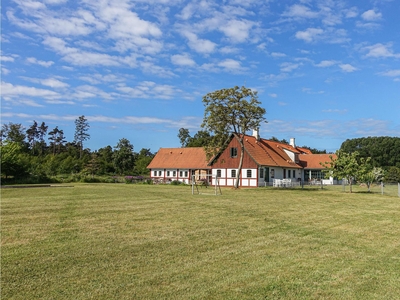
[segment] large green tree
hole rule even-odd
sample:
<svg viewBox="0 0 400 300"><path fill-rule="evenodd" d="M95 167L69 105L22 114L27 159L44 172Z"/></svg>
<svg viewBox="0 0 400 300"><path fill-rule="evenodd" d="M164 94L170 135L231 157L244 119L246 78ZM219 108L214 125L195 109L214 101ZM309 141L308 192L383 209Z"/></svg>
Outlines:
<svg viewBox="0 0 400 300"><path fill-rule="evenodd" d="M243 86L242 87L234 86L236 87L218 90L207 94L203 98L203 103L205 107L204 117L202 127L213 135L211 147L214 153L224 147L228 137L231 132L238 138L241 150L239 163L234 187L238 189L241 170L242 170L244 153L244 134L251 129L258 129L265 120L265 116L266 110L261 107L261 103L258 99L257 92Z"/></svg>
<svg viewBox="0 0 400 300"><path fill-rule="evenodd" d="M80 153L80 158L82 158L83 148L83 142L90 139L90 136L88 132L90 126L87 119L86 119L84 115L82 115L75 120L75 128L74 141L79 145Z"/></svg>

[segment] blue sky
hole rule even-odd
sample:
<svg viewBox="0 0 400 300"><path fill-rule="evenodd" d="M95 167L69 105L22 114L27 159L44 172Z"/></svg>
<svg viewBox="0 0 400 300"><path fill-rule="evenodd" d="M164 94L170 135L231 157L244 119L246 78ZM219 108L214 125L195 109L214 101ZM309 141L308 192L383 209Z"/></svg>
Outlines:
<svg viewBox="0 0 400 300"><path fill-rule="evenodd" d="M134 149L149 148L154 152L161 147L179 147L178 131L180 127L188 128L193 136L200 128L204 111L202 96L218 89L244 85L258 92L268 123L261 126L260 133L263 138L275 137L288 140L294 136L298 145L334 151L347 139L371 136L400 136L400 6L397 0L311 0L283 1L233 0L219 1L147 0L83 0L79 1L57 0L3 0L1 6L1 123L21 123L27 128L35 121L49 125L49 132L56 126L63 130L68 141L72 141L75 128L74 120L83 115L88 119L91 139L84 145L93 150L110 145L115 147L120 139L126 138L134 145Z"/></svg>

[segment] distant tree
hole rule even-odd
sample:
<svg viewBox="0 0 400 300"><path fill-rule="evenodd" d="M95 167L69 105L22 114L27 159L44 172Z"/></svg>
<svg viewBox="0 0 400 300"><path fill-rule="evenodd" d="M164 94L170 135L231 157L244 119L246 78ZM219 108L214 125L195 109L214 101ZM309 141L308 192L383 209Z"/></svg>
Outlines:
<svg viewBox="0 0 400 300"><path fill-rule="evenodd" d="M49 126L45 125L45 121L44 123L43 121L38 129L38 133L39 147L39 154L42 154L43 152L43 150L46 145L44 138L45 137L47 133L48 127Z"/></svg>
<svg viewBox="0 0 400 300"><path fill-rule="evenodd" d="M97 154L96 153L92 153L91 155L91 159L89 161L85 166L85 170L89 175L90 173L93 179L94 177L94 176L98 171L100 167L99 159Z"/></svg>
<svg viewBox="0 0 400 300"><path fill-rule="evenodd" d="M370 158L360 158L358 152L348 153L338 150L336 153L336 159L331 154L330 157L331 161L326 163L321 163L321 165L325 167L327 172L330 176L335 177L341 179L345 179L349 184L350 188L350 192L352 192L352 187L353 181L357 178L361 178L366 175L369 171L369 164Z"/></svg>
<svg viewBox="0 0 400 300"><path fill-rule="evenodd" d="M377 167L372 168L372 165L364 165L364 172L361 172L361 174L359 174L358 179L361 183L365 183L367 185L368 191L369 193L372 184L379 181L383 179L384 175L384 172L382 168L375 168Z"/></svg>
<svg viewBox="0 0 400 300"><path fill-rule="evenodd" d="M304 148L310 150L312 154L327 154L327 151L325 150L320 150L315 148L311 148L307 146L303 146L300 148Z"/></svg>
<svg viewBox="0 0 400 300"><path fill-rule="evenodd" d="M58 129L58 126L56 126L53 130L49 132L49 138L47 138L51 141L51 145L53 149L53 155L55 155L57 149L59 154L61 151L61 146L65 144L66 142L66 141L63 130Z"/></svg>
<svg viewBox="0 0 400 300"><path fill-rule="evenodd" d="M185 128L180 128L179 130L178 137L180 141L182 147L187 147L187 146L191 139L191 137L189 133L189 130Z"/></svg>
<svg viewBox="0 0 400 300"><path fill-rule="evenodd" d="M25 142L24 142L26 138L25 129L22 125L23 124L9 122L8 124L4 124L2 125L1 134L1 142L6 141L16 143L20 145L21 147L21 151L25 146Z"/></svg>
<svg viewBox="0 0 400 300"><path fill-rule="evenodd" d="M113 153L113 160L114 166L117 172L121 175L129 173L133 171L134 165L135 163L134 158L133 145L127 139L123 138L121 138L115 147Z"/></svg>
<svg viewBox="0 0 400 300"><path fill-rule="evenodd" d="M229 134L233 132L238 139L241 147L240 159L234 187L238 189L240 174L243 166L244 148L244 134L249 130L259 128L261 123L265 120L264 115L267 111L259 105L262 103L258 100L257 92L243 86L240 88L236 86L232 88L218 90L210 93L204 96L202 101L205 106L205 112L202 127L214 135L212 140L211 148L214 153L224 147Z"/></svg>
<svg viewBox="0 0 400 300"><path fill-rule="evenodd" d="M206 147L211 143L213 138L209 132L205 130L200 130L193 136L187 146L188 147Z"/></svg>
<svg viewBox="0 0 400 300"><path fill-rule="evenodd" d="M178 135L182 147L204 147L208 146L211 142L212 141L212 137L210 133L209 132L205 130L201 130L196 133L193 137L190 134L189 130L185 128L180 128L179 131Z"/></svg>
<svg viewBox="0 0 400 300"><path fill-rule="evenodd" d="M283 139L281 140L274 136L273 136L269 139L272 141L281 143L285 144L289 144L289 142L285 139Z"/></svg>
<svg viewBox="0 0 400 300"><path fill-rule="evenodd" d="M80 158L82 157L83 147L83 142L89 139L90 139L90 135L88 133L90 126L87 119L86 119L84 115L83 115L76 119L75 122L75 128L74 141L79 145L80 153Z"/></svg>
<svg viewBox="0 0 400 300"><path fill-rule="evenodd" d="M150 150L151 149L144 148L143 147L137 155L136 154L135 160L134 175L147 175L149 174L149 170L147 168L154 156L153 152L152 154Z"/></svg>
<svg viewBox="0 0 400 300"><path fill-rule="evenodd" d="M385 181L388 182L395 182L400 183L400 168L396 167L389 167L386 172L385 177Z"/></svg>
<svg viewBox="0 0 400 300"><path fill-rule="evenodd" d="M28 140L28 142L31 148L32 154L36 153L35 152L36 144L37 143L39 138L39 134L38 125L36 121L33 121L33 125L30 126L26 132L26 136Z"/></svg>
<svg viewBox="0 0 400 300"><path fill-rule="evenodd" d="M400 167L400 137L391 137L383 136L381 137L368 137L352 139L348 139L341 144L340 150L345 152L350 153L357 151L360 157L371 157L371 163L373 167L381 167L386 169L393 166Z"/></svg>
<svg viewBox="0 0 400 300"><path fill-rule="evenodd" d="M98 149L97 153L99 158L100 170L98 171L102 174L105 174L114 173L115 169L113 161L113 150L112 148L109 144L108 146Z"/></svg>
<svg viewBox="0 0 400 300"><path fill-rule="evenodd" d="M15 142L5 142L0 145L1 170L1 174L5 176L6 180L10 176L20 176L25 174L27 170L27 166L22 163L20 157L21 151L21 147L19 143Z"/></svg>

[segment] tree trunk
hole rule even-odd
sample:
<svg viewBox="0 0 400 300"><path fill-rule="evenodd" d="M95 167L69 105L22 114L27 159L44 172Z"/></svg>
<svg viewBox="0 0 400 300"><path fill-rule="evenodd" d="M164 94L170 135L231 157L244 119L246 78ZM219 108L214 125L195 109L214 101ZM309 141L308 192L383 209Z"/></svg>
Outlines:
<svg viewBox="0 0 400 300"><path fill-rule="evenodd" d="M240 159L238 168L236 176L235 185L233 186L237 189L239 186L240 180L240 176L243 164L244 152L244 147L243 138L239 139L241 151L240 155Z"/></svg>

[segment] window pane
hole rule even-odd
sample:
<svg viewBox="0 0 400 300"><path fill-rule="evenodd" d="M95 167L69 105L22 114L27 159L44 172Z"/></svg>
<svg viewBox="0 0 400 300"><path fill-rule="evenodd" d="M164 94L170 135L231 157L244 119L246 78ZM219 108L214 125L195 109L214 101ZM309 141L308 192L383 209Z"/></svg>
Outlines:
<svg viewBox="0 0 400 300"><path fill-rule="evenodd" d="M217 170L217 175L216 173L217 177L221 177L221 170Z"/></svg>
<svg viewBox="0 0 400 300"><path fill-rule="evenodd" d="M236 177L236 170L231 170L231 177Z"/></svg>
<svg viewBox="0 0 400 300"><path fill-rule="evenodd" d="M247 178L251 178L252 176L252 170L247 170Z"/></svg>
<svg viewBox="0 0 400 300"><path fill-rule="evenodd" d="M263 178L264 178L264 168L261 168L260 171L260 176L258 177Z"/></svg>

